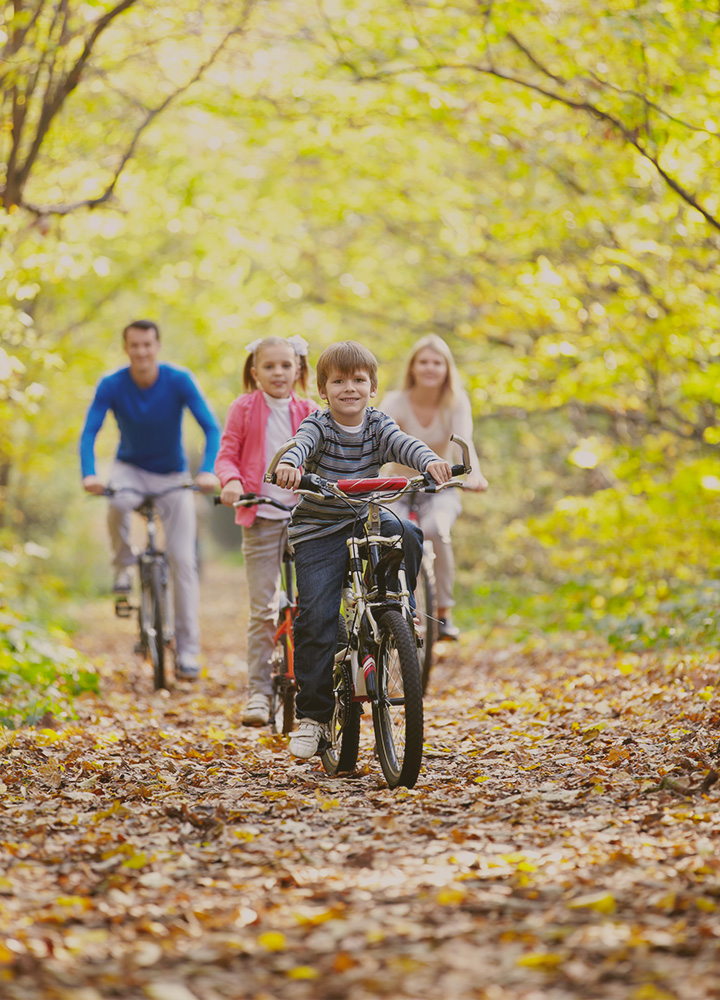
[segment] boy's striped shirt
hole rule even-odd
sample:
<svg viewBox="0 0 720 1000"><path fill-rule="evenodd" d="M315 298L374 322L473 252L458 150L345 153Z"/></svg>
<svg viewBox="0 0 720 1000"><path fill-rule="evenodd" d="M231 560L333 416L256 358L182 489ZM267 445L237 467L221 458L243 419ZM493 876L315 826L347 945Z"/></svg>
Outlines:
<svg viewBox="0 0 720 1000"><path fill-rule="evenodd" d="M295 446L283 456L282 461L332 481L347 478L376 477L386 462L397 462L423 473L431 462L438 460L438 456L420 440L404 433L393 419L373 407L366 407L362 430L354 433L346 431L332 418L329 409L311 414L302 421L295 435ZM349 507L340 500L328 499L317 500L304 495L293 511L288 534L293 544L340 530L352 524L358 516L366 516L366 508Z"/></svg>

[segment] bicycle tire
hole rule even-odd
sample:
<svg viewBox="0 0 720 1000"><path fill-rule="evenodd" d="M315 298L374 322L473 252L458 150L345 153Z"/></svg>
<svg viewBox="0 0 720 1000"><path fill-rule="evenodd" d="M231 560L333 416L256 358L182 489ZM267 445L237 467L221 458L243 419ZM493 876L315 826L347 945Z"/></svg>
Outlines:
<svg viewBox="0 0 720 1000"><path fill-rule="evenodd" d="M321 760L324 770L331 775L353 771L357 763L359 748L361 711L360 705L352 700L352 684L348 661L344 660L334 666L333 683L335 698L335 708L330 725L338 739L335 746L329 745L321 752Z"/></svg>
<svg viewBox="0 0 720 1000"><path fill-rule="evenodd" d="M438 629L436 595L435 578L431 563L429 567L424 557L420 567L415 595L416 605L416 614L420 622L418 631L423 641L422 645L417 648L417 658L421 674L422 690L424 696L427 689L431 670L434 660L434 653L433 649L438 637Z"/></svg>
<svg viewBox="0 0 720 1000"><path fill-rule="evenodd" d="M292 732L295 719L295 686L292 679L288 676L289 640L287 633L283 633L276 638L273 659L272 686L270 720L272 733L281 732L285 734Z"/></svg>
<svg viewBox="0 0 720 1000"><path fill-rule="evenodd" d="M422 761L423 739L423 708L421 679L414 635L406 620L398 611L389 610L380 618L380 640L376 664L378 688L378 696L372 707L377 752L386 780L391 788L402 785L411 789L417 781Z"/></svg>
<svg viewBox="0 0 720 1000"><path fill-rule="evenodd" d="M153 681L155 690L166 688L165 663L165 649L164 636L162 567L158 561L152 561L141 566L141 582L140 619L141 645L144 656L153 664Z"/></svg>

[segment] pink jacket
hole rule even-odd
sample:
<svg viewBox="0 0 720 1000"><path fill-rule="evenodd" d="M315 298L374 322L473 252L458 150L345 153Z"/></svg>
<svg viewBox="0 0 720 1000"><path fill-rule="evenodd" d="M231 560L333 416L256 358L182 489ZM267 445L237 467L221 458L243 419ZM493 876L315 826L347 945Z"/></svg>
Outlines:
<svg viewBox="0 0 720 1000"><path fill-rule="evenodd" d="M265 467L265 453L266 431L270 411L260 389L240 396L234 400L229 409L214 469L222 486L232 479L240 479L245 492L260 493ZM291 427L294 434L303 419L319 407L315 401L299 397L294 391L291 395L290 410ZM257 513L257 507L245 508L236 508L236 524L252 525Z"/></svg>

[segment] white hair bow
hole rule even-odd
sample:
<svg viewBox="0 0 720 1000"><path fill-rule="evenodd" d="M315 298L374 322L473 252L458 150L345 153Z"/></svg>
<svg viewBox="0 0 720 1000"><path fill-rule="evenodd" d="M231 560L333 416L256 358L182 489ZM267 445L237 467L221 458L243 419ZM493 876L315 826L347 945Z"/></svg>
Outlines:
<svg viewBox="0 0 720 1000"><path fill-rule="evenodd" d="M246 345L246 349L249 353L253 354L261 342L263 338L258 338Z"/></svg>
<svg viewBox="0 0 720 1000"><path fill-rule="evenodd" d="M296 355L304 357L307 356L309 344L301 335L294 335L287 338L287 342L294 348Z"/></svg>

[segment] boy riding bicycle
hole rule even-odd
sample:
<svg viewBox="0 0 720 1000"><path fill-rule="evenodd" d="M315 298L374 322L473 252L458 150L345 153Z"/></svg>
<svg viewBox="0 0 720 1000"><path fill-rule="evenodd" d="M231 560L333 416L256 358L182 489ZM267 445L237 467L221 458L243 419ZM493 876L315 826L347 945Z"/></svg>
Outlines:
<svg viewBox="0 0 720 1000"><path fill-rule="evenodd" d="M318 391L329 407L304 419L296 433L294 446L285 454L276 471L278 485L291 490L300 483L300 469L333 480L377 476L382 465L393 460L432 476L438 484L450 480L452 467L419 440L403 433L393 419L367 404L377 391L377 361L370 351L358 343L350 341L333 344L319 357L316 371ZM294 624L295 670L298 687L295 710L300 723L290 742L290 754L303 760L314 756L323 741L334 707L332 677L342 587L348 560L347 539L357 522L357 510L336 499L304 496L293 511L289 535L294 548L298 590L298 614ZM409 590L414 591L422 553L422 531L416 525L384 511L381 516L382 535L402 534Z"/></svg>

